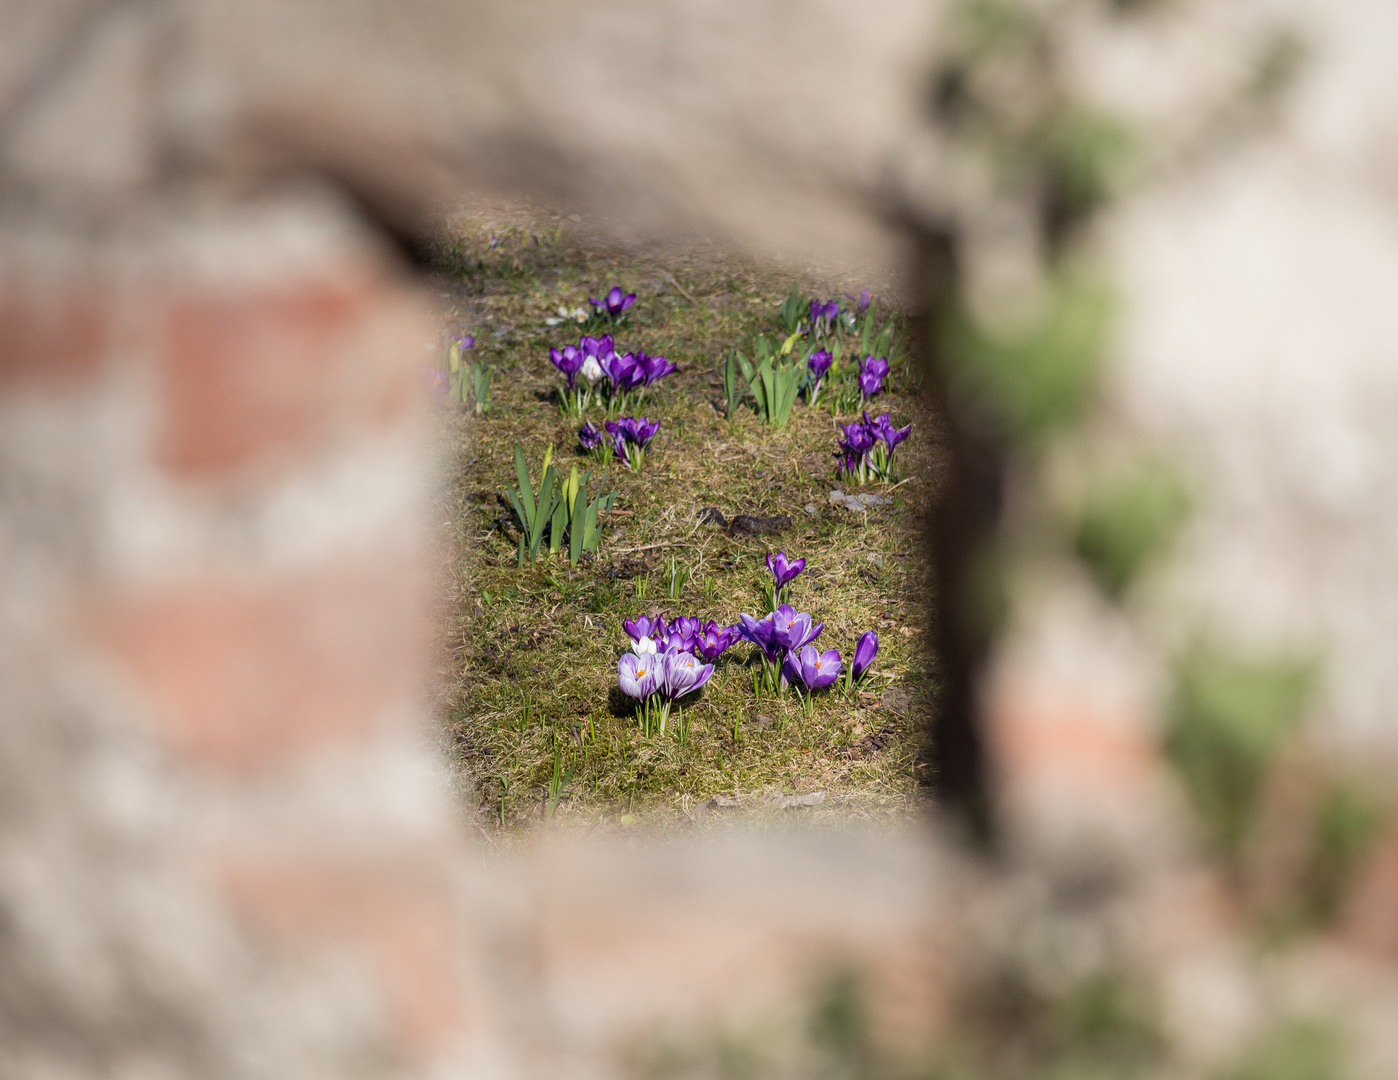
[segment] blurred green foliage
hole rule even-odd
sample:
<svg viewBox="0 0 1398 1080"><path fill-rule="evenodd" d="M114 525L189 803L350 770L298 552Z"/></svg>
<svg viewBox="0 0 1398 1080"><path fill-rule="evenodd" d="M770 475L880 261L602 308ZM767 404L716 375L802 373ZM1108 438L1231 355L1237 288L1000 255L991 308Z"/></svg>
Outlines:
<svg viewBox="0 0 1398 1080"><path fill-rule="evenodd" d="M1314 664L1293 658L1245 659L1197 646L1185 655L1178 668L1165 745L1167 753L1183 780L1185 788L1218 851L1228 858L1236 858L1255 810L1265 777L1282 743L1298 726L1314 682Z"/></svg>
<svg viewBox="0 0 1398 1080"><path fill-rule="evenodd" d="M1106 288L1081 272L1064 272L1051 282L1051 293L1039 317L1022 326L1007 329L982 326L964 306L950 318L945 341L952 390L957 406L982 416L1012 441L1033 442L1079 418L1098 384L1105 337L1114 304Z"/></svg>
<svg viewBox="0 0 1398 1080"><path fill-rule="evenodd" d="M1313 824L1311 856L1303 885L1307 913L1315 923L1326 923L1336 914L1354 872L1382 830L1386 817L1386 808L1371 790L1356 783L1341 781L1331 786L1317 807Z"/></svg>
<svg viewBox="0 0 1398 1080"><path fill-rule="evenodd" d="M1073 547L1108 596L1117 598L1134 582L1144 568L1167 547L1187 517L1191 505L1188 490L1178 471L1165 462L1141 461L1129 470L1095 483L1087 492L1073 528Z"/></svg>
<svg viewBox="0 0 1398 1080"><path fill-rule="evenodd" d="M1059 227L1082 219L1106 202L1129 161L1134 147L1134 141L1124 124L1101 111L1079 107L1060 109L1048 118L1033 146L1049 212L1055 220L1049 224Z"/></svg>
<svg viewBox="0 0 1398 1080"><path fill-rule="evenodd" d="M1132 1071L1158 1059L1165 1045L1154 1010L1137 989L1119 975L1106 973L1088 978L1073 988L1058 1004L1056 1011L1056 1056L1078 1062L1085 1071L1082 1075L1101 1075L1091 1070L1107 1068L1110 1075L1130 1075Z"/></svg>
<svg viewBox="0 0 1398 1080"><path fill-rule="evenodd" d="M1219 1080L1341 1080L1346 1074L1342 1064L1341 1042L1333 1025L1320 1020L1308 1019L1289 1023L1270 1033L1248 1050L1240 1063L1220 1076Z"/></svg>
<svg viewBox="0 0 1398 1080"><path fill-rule="evenodd" d="M875 1063L864 991L856 973L846 969L837 969L818 988L813 1001L809 1022L809 1035L821 1064L817 1069L820 1076L857 1078L886 1075Z"/></svg>

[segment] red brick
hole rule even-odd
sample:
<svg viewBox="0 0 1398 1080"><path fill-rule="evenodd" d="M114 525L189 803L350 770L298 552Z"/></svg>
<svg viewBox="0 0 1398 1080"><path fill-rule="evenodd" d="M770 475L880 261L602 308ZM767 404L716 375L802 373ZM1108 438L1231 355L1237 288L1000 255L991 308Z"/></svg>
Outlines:
<svg viewBox="0 0 1398 1080"><path fill-rule="evenodd" d="M1392 822L1373 847L1356 877L1344 914L1343 923L1346 934L1360 951L1371 956L1381 956L1391 960L1398 960L1398 820Z"/></svg>
<svg viewBox="0 0 1398 1080"><path fill-rule="evenodd" d="M992 695L988 718L996 765L1010 784L1029 778L1048 776L1099 792L1141 790L1150 783L1157 767L1157 753L1144 718L1115 715L1091 699L1037 692L1033 689L1002 686Z"/></svg>
<svg viewBox="0 0 1398 1080"><path fill-rule="evenodd" d="M0 281L0 389L18 385L71 385L96 373L109 347L114 306L109 288L94 280L76 280L69 283L38 283L13 272Z"/></svg>
<svg viewBox="0 0 1398 1080"><path fill-rule="evenodd" d="M157 452L159 463L179 476L208 477L255 468L275 468L292 464L327 438L360 436L362 426L380 426L401 419L417 394L425 395L426 380L413 367L422 360L422 343L435 333L423 307L399 284L352 266L338 274L292 281L278 287L241 291L194 291L173 296L166 312L160 352L165 394L164 417Z"/></svg>
<svg viewBox="0 0 1398 1080"><path fill-rule="evenodd" d="M365 957L379 986L398 1049L418 1058L440 1049L462 1033L468 1017L467 992L460 970L464 919L455 903L450 879L434 870L432 853L423 853L417 862L402 857L391 864L331 862L315 856L232 861L223 869L223 884L234 908L253 930L268 934L278 945L293 954L330 948L354 950Z"/></svg>
<svg viewBox="0 0 1398 1080"><path fill-rule="evenodd" d="M343 566L304 577L203 582L147 595L93 601L80 619L87 636L128 668L150 697L169 741L196 764L220 770L244 771L307 755L327 746L366 739L387 708L409 706L419 688L425 646L416 568L396 558L377 565Z"/></svg>

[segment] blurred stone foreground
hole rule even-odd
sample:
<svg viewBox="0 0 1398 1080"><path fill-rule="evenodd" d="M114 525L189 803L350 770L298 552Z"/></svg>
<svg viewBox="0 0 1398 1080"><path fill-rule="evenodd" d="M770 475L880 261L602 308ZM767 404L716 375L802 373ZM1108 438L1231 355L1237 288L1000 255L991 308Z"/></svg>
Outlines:
<svg viewBox="0 0 1398 1080"><path fill-rule="evenodd" d="M1069 1075L1395 1077L1398 1069L1398 833L1384 824L1398 742L1398 589L1398 85L1391 76L1398 10L1382 0L994 4L961 9L918 3L547 3L2 0L0 16L0 1076L32 1077L749 1074L892 1076L920 1061L959 1060L970 1075ZM936 369L965 447L994 450L1003 500L981 539L1001 553L1009 607L974 675L997 812L993 860L927 836L769 835L648 848L554 841L507 858L471 844L424 718L431 471L423 359L440 326L400 256L462 192L517 193L600 215L636 236L701 230L780 257L872 278L903 272L907 301L937 314L931 281L991 340L1049 341L1035 329L1070 261L1086 260L1115 296L1102 373L1073 415L1050 429L977 427L945 365ZM1141 460L1178 478L1192 508L1167 547L1148 529L1156 504L1092 495ZM1099 113L1128 129L1133 152L1115 173L1076 132Z"/></svg>

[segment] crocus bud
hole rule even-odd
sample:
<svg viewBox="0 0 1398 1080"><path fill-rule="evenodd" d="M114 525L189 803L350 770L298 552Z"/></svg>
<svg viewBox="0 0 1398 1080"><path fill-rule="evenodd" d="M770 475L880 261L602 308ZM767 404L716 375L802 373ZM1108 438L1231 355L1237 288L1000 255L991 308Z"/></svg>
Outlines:
<svg viewBox="0 0 1398 1080"><path fill-rule="evenodd" d="M878 649L878 638L876 632L868 631L861 636L856 645L851 662L851 670L852 678L857 681L862 678L876 656Z"/></svg>

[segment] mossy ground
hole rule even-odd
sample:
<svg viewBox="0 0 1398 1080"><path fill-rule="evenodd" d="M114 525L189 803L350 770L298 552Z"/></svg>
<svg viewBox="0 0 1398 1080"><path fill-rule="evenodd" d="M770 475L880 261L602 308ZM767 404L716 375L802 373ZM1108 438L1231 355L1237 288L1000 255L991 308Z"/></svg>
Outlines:
<svg viewBox="0 0 1398 1080"><path fill-rule="evenodd" d="M825 793L825 800L801 815L890 819L916 814L928 789L920 714L935 690L924 648L926 600L920 531L936 475L935 420L923 409L910 365L900 367L876 405L914 429L898 452L904 480L897 486L869 485L892 501L865 514L833 506L834 458L839 423L827 409L797 405L786 429L767 427L748 405L727 421L716 366L735 345L750 353L757 333L780 337L778 307L798 278L712 249L638 252L588 239L542 214L497 210L454 222L440 247L436 281L450 304L449 333L474 333L478 343L467 358L494 366L492 406L482 418L446 404L451 581L442 712L463 777L483 829L512 831L544 821L624 828L782 815L780 795ZM547 348L578 339L579 326L544 324L560 305L571 309L616 283L639 296L615 334L619 349L663 354L681 366L652 390L642 411L662 425L639 473L612 465L605 482L620 493L599 550L572 568L565 557L517 566L516 524L503 496L514 480L513 445L521 444L535 476L550 444L559 462L600 470L576 450L578 421L561 416L554 395L562 380L548 361ZM616 662L627 643L620 621L640 613L693 614L725 624L766 612L764 555L776 548L807 559L807 570L793 583L792 602L826 624L819 643L847 654L863 630L876 629L882 643L873 676L852 700L836 692L818 693L810 716L790 697L754 696L750 646L742 642L725 653L705 690L684 710L688 730L645 737L616 687ZM732 537L699 517L706 506L725 514L790 515L792 526L773 536ZM678 600L668 597L667 568L672 555L690 576ZM716 794L736 801L739 809L693 814ZM846 290L807 280L808 291L824 296Z"/></svg>

